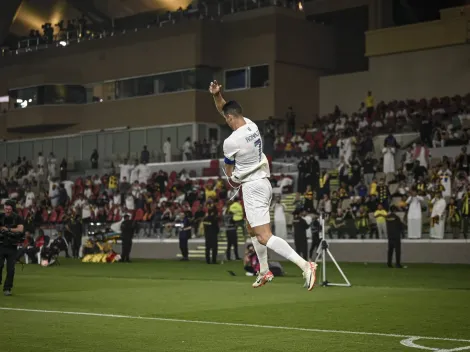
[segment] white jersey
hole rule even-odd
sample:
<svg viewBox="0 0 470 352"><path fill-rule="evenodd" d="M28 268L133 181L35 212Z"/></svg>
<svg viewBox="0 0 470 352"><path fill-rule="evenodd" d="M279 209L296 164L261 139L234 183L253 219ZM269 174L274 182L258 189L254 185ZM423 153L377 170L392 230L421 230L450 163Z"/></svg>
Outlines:
<svg viewBox="0 0 470 352"><path fill-rule="evenodd" d="M235 166L232 175L233 182L242 183L257 180L270 177L269 163L263 152L263 142L257 125L247 118L244 118L246 124L234 131L224 142L223 148L226 164L234 164Z"/></svg>

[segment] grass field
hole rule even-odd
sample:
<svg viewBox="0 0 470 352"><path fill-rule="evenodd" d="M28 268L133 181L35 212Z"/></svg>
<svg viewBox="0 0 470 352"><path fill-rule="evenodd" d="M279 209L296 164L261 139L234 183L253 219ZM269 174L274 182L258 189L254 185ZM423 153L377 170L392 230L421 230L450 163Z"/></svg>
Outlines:
<svg viewBox="0 0 470 352"><path fill-rule="evenodd" d="M0 297L0 352L32 351L218 351L410 351L425 347L435 351L457 351L470 350L470 266L414 265L406 269L390 269L380 265L343 264L343 268L353 284L352 288L332 287L316 287L311 293L302 288L302 278L296 267L286 264L286 275L259 289L251 289L252 278L245 276L240 262L232 262L221 265L210 265L200 262L140 261L129 264L83 264L76 261L63 259L60 266L45 268L33 265L26 265L23 272L18 265L13 297ZM331 267L331 279L338 276ZM233 270L238 276L229 275L228 270Z"/></svg>

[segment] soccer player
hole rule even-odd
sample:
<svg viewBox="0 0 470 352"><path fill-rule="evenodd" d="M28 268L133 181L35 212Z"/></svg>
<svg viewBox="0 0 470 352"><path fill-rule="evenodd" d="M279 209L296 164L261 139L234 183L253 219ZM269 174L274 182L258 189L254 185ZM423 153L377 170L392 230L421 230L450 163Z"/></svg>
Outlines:
<svg viewBox="0 0 470 352"><path fill-rule="evenodd" d="M209 91L213 96L216 107L233 131L231 135L224 141L223 149L224 153L224 166L226 174L232 181L242 185L245 212L248 222L247 227L260 263L260 271L252 287L258 288L273 280L274 277L268 266L267 255L267 248L269 248L297 265L302 270L306 288L310 291L314 288L317 264L305 260L295 252L285 240L272 234L270 224L270 206L272 198L272 188L268 179L270 175L269 164L267 159L263 152L263 147L260 133L256 124L243 116L242 107L235 101L226 102L221 95L221 86L214 80L209 87Z"/></svg>

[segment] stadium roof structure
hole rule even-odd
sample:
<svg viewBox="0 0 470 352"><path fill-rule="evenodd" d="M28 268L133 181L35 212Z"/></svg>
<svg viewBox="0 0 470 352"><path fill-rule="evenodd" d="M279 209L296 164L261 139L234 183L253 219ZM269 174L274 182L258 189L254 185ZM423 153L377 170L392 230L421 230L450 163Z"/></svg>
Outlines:
<svg viewBox="0 0 470 352"><path fill-rule="evenodd" d="M28 35L29 31L33 29L41 31L41 26L45 23L51 23L53 26L61 20L77 19L83 16L90 22L94 24L106 26L111 24L115 20L120 20L146 13L155 13L169 10L174 11L181 7L185 9L191 2L191 0L6 0L0 2L0 44L4 42L7 37L11 36L15 38Z"/></svg>

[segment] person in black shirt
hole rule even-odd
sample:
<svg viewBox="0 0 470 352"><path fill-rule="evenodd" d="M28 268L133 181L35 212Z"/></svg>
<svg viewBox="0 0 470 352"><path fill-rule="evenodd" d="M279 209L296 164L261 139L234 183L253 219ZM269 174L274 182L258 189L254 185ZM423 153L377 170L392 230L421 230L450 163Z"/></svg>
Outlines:
<svg viewBox="0 0 470 352"><path fill-rule="evenodd" d="M404 226L401 220L394 212L390 212L386 218L387 229L388 241L388 250L387 263L388 267L392 267L392 259L393 253L395 250L396 264L396 268L402 268L401 263L401 240L404 228Z"/></svg>
<svg viewBox="0 0 470 352"><path fill-rule="evenodd" d="M199 227L205 216L205 212L204 212L202 204L201 204L196 212L195 211L193 222L193 226L195 231L195 235L198 236L199 232Z"/></svg>
<svg viewBox="0 0 470 352"><path fill-rule="evenodd" d="M212 208L208 211L208 215L203 219L205 238L205 248L206 260L207 264L216 264L217 261L218 247L219 221L216 208Z"/></svg>
<svg viewBox="0 0 470 352"><path fill-rule="evenodd" d="M22 218L14 212L15 203L11 201L6 201L4 207L4 213L0 215L0 274L0 284L2 281L2 276L4 263L6 262L7 276L3 288L4 296L11 296L11 289L12 291L15 272L15 265L17 257L17 246L19 242L22 242L24 227Z"/></svg>
<svg viewBox="0 0 470 352"><path fill-rule="evenodd" d="M192 227L190 217L191 219L192 215L191 212L186 212L184 217L181 231L179 233L179 245L182 256L182 261L187 261L189 260L188 255L189 257L189 253L188 242L191 236L191 231Z"/></svg>
<svg viewBox="0 0 470 352"><path fill-rule="evenodd" d="M293 224L294 230L294 241L296 252L300 255L306 260L308 260L307 254L308 245L306 232L309 226L306 221L306 220L302 218L300 213L297 210L294 214Z"/></svg>
<svg viewBox="0 0 470 352"><path fill-rule="evenodd" d="M238 252L238 240L237 229L235 223L233 219L233 214L232 212L228 212L224 217L227 241L227 247L226 254L227 260L231 260L231 248L233 247L234 252L236 261L237 260L241 260L240 259Z"/></svg>
<svg viewBox="0 0 470 352"><path fill-rule="evenodd" d="M130 220L130 214L124 214L124 220L121 225L121 235L122 247L121 260L124 262L130 262L130 254L132 247L132 242L135 230L135 225L134 221Z"/></svg>
<svg viewBox="0 0 470 352"><path fill-rule="evenodd" d="M314 218L310 226L311 227L312 239L311 246L309 252L309 257L314 260L313 254L316 249L317 249L321 242L320 238L321 224L316 215L314 215Z"/></svg>

